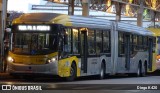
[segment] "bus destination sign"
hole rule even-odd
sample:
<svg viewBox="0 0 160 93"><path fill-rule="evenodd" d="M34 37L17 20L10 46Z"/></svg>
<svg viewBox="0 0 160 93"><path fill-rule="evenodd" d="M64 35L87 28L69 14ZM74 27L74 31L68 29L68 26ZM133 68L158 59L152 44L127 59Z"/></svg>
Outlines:
<svg viewBox="0 0 160 93"><path fill-rule="evenodd" d="M50 26L44 25L19 25L18 28L18 30L23 31L50 31Z"/></svg>

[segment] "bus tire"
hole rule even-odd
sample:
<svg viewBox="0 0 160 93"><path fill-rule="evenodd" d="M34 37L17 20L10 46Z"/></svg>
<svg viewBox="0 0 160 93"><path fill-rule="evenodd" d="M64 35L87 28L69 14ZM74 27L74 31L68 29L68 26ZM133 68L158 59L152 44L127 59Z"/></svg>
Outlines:
<svg viewBox="0 0 160 93"><path fill-rule="evenodd" d="M70 76L66 78L68 82L69 81L73 81L76 77L77 73L77 71L75 63L72 63L70 72Z"/></svg>
<svg viewBox="0 0 160 93"><path fill-rule="evenodd" d="M138 68L136 73L136 77L140 77L141 73L141 65L139 63Z"/></svg>
<svg viewBox="0 0 160 93"><path fill-rule="evenodd" d="M101 65L100 73L99 78L100 79L104 79L105 75L105 66L103 62Z"/></svg>
<svg viewBox="0 0 160 93"><path fill-rule="evenodd" d="M145 77L147 73L147 64L145 64L144 67L144 69L142 73L141 74L142 77Z"/></svg>

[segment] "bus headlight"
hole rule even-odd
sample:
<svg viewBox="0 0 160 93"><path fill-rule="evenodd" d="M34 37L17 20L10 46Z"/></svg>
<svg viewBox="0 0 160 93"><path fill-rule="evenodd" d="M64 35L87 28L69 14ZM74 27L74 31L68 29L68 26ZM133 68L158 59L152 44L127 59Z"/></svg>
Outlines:
<svg viewBox="0 0 160 93"><path fill-rule="evenodd" d="M14 62L14 59L13 58L9 56L7 59L8 62Z"/></svg>
<svg viewBox="0 0 160 93"><path fill-rule="evenodd" d="M56 62L57 59L54 57L52 58L47 60L46 64L54 62Z"/></svg>

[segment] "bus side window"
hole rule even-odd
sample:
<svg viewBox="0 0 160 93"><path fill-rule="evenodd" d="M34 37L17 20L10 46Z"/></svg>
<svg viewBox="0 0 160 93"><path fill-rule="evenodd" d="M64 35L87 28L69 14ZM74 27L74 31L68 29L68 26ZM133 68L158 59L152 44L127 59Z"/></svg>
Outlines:
<svg viewBox="0 0 160 93"><path fill-rule="evenodd" d="M137 50L140 51L144 51L143 40L143 36L139 35L137 37L137 42L138 46L137 44Z"/></svg>
<svg viewBox="0 0 160 93"><path fill-rule="evenodd" d="M94 40L95 36L94 34L94 30L89 29L88 34L88 53L91 54L95 54L95 44Z"/></svg>
<svg viewBox="0 0 160 93"><path fill-rule="evenodd" d="M96 53L99 54L102 50L102 31L96 31Z"/></svg>
<svg viewBox="0 0 160 93"><path fill-rule="evenodd" d="M72 40L73 46L72 44L73 48L73 54L78 54L78 47L79 49L78 42L79 44L78 35L78 29L72 29L73 32L71 33L73 34L72 38L73 42Z"/></svg>
<svg viewBox="0 0 160 93"><path fill-rule="evenodd" d="M125 53L125 48L124 37L124 33L120 32L119 32L118 36L119 40L118 38L119 42L118 46L119 44L119 55L124 55Z"/></svg>
<svg viewBox="0 0 160 93"><path fill-rule="evenodd" d="M137 51L137 35L134 34L133 37L133 50L134 52Z"/></svg>
<svg viewBox="0 0 160 93"><path fill-rule="evenodd" d="M110 40L110 31L103 31L103 52L106 53L110 53L111 49L110 48L110 43L111 45Z"/></svg>
<svg viewBox="0 0 160 93"><path fill-rule="evenodd" d="M156 37L153 37L153 50L152 48L153 53L155 53L156 47Z"/></svg>
<svg viewBox="0 0 160 93"><path fill-rule="evenodd" d="M147 38L145 35L143 41L144 50L147 51L147 47L148 43Z"/></svg>

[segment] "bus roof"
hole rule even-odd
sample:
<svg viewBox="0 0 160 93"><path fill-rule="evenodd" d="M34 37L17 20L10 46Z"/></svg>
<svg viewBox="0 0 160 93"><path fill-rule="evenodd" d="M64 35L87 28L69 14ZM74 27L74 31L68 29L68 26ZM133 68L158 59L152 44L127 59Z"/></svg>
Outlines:
<svg viewBox="0 0 160 93"><path fill-rule="evenodd" d="M154 35L156 36L160 36L160 28L147 28L148 30L156 34Z"/></svg>
<svg viewBox="0 0 160 93"><path fill-rule="evenodd" d="M142 27L141 27L134 25L126 23L120 22L118 22L118 30L122 31L126 31L127 32L139 34L144 35L154 36L154 33Z"/></svg>
<svg viewBox="0 0 160 93"><path fill-rule="evenodd" d="M101 28L106 29L110 29L111 27L111 21L102 19L95 18L89 17L73 16L63 14L49 13L26 13L28 14L24 14L22 15L18 18L13 21L13 24L24 23L37 24L37 23L41 24L48 23L54 24L52 23L61 24L65 26L83 27Z"/></svg>
<svg viewBox="0 0 160 93"><path fill-rule="evenodd" d="M13 21L13 24L24 24L22 23L27 24L27 23L30 24L55 24L53 23L57 24L61 24L65 26L82 27L90 28L103 29L101 28L106 29L110 29L112 28L112 24L117 22L113 22L105 19L101 19L89 17L75 16L67 15L63 14L49 13L28 13L21 15L21 16ZM152 36L153 34L153 33L141 27L136 26L131 24L126 23L118 22L118 27L117 29L121 31L133 33L143 35L148 35Z"/></svg>
<svg viewBox="0 0 160 93"><path fill-rule="evenodd" d="M26 13L22 15L18 18L15 19L15 21L14 19L12 23L15 24L28 23L33 24L37 23L36 24L48 23L51 23L51 20L56 17L60 15L61 14L57 14L53 13L55 14L51 13Z"/></svg>

